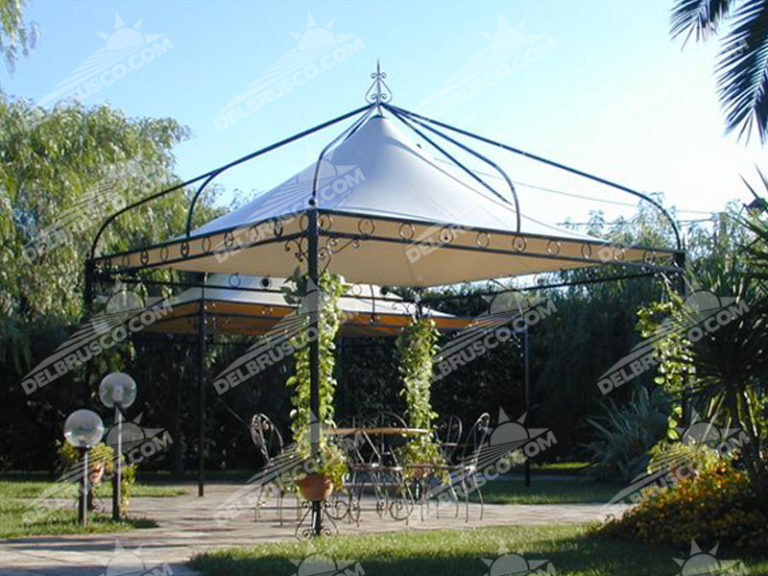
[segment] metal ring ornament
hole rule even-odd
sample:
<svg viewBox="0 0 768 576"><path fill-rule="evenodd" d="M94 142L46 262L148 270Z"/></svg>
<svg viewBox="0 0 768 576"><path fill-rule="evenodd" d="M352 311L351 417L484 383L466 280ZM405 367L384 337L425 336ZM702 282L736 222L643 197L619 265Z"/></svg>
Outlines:
<svg viewBox="0 0 768 576"><path fill-rule="evenodd" d="M591 260L592 258L592 246L589 244L583 243L581 247L581 253L582 257L586 260Z"/></svg>
<svg viewBox="0 0 768 576"><path fill-rule="evenodd" d="M561 245L560 241L550 240L547 244L547 250L548 254L553 255L558 255L561 249Z"/></svg>
<svg viewBox="0 0 768 576"><path fill-rule="evenodd" d="M362 234L367 236L372 234L375 230L375 225L373 221L369 218L363 218L358 223L358 231Z"/></svg>
<svg viewBox="0 0 768 576"><path fill-rule="evenodd" d="M444 245L452 243L456 237L455 230L450 227L442 227L439 233L439 237L440 243Z"/></svg>
<svg viewBox="0 0 768 576"><path fill-rule="evenodd" d="M140 253L140 261L142 265L147 265L149 261L149 255L147 250L146 249L142 249Z"/></svg>
<svg viewBox="0 0 768 576"><path fill-rule="evenodd" d="M248 237L251 243L255 243L259 241L261 236L260 230L258 226L254 224L249 227L248 232Z"/></svg>
<svg viewBox="0 0 768 576"><path fill-rule="evenodd" d="M283 222L279 219L275 218L273 221L273 232L274 236L280 238L283 234L284 229L283 226Z"/></svg>
<svg viewBox="0 0 768 576"><path fill-rule="evenodd" d="M483 248L487 248L490 243L490 235L486 232L478 232L476 238L476 243L479 247Z"/></svg>
<svg viewBox="0 0 768 576"><path fill-rule="evenodd" d="M240 276L238 272L237 272L230 274L228 278L228 282L231 287L236 288L240 286L241 284L241 280Z"/></svg>
<svg viewBox="0 0 768 576"><path fill-rule="evenodd" d="M656 263L657 258L657 254L653 249L649 249L644 251L643 256L643 261L647 264L652 265Z"/></svg>
<svg viewBox="0 0 768 576"><path fill-rule="evenodd" d="M212 242L210 236L206 236L208 237L203 238L201 242L201 248L204 253L209 254L212 252Z"/></svg>
<svg viewBox="0 0 768 576"><path fill-rule="evenodd" d="M183 258L187 258L189 254L190 248L189 242L185 240L181 243L180 248L180 252Z"/></svg>
<svg viewBox="0 0 768 576"><path fill-rule="evenodd" d="M408 223L402 223L399 229L399 234L402 239L407 240L412 240L415 235L415 228L412 224Z"/></svg>
<svg viewBox="0 0 768 576"><path fill-rule="evenodd" d="M321 214L318 219L318 225L321 230L328 231L332 229L333 225L333 219L332 215L328 214Z"/></svg>
<svg viewBox="0 0 768 576"><path fill-rule="evenodd" d="M525 237L515 235L512 240L512 248L518 252L524 252L527 248L527 241Z"/></svg>

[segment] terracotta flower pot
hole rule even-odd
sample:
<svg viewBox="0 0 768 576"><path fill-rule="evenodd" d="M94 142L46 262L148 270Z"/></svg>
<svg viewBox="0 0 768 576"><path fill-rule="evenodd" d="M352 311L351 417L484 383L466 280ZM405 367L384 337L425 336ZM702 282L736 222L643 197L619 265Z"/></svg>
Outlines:
<svg viewBox="0 0 768 576"><path fill-rule="evenodd" d="M310 502L328 500L333 493L334 485L330 478L322 474L312 473L296 481L296 483L303 497Z"/></svg>
<svg viewBox="0 0 768 576"><path fill-rule="evenodd" d="M98 465L89 467L89 482L92 487L100 483L103 477L105 470L104 465Z"/></svg>

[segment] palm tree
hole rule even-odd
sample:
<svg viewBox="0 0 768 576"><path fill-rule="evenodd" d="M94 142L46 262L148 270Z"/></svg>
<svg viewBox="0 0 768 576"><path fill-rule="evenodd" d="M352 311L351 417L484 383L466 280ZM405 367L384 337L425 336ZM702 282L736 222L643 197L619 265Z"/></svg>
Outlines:
<svg viewBox="0 0 768 576"><path fill-rule="evenodd" d="M693 35L697 41L703 41L718 33L722 24L727 21L728 29L721 37L721 48L716 66L719 99L725 111L727 131L738 129L740 138L744 136L748 139L756 126L762 143L768 139L768 0L676 0L671 17L671 33L674 38L684 35L686 43Z"/></svg>

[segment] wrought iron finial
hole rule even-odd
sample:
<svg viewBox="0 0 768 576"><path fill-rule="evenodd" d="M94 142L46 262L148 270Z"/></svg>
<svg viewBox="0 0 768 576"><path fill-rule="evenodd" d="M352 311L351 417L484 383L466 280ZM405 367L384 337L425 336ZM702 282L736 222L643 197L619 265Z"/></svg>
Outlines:
<svg viewBox="0 0 768 576"><path fill-rule="evenodd" d="M385 81L387 74L380 71L380 63L377 59L377 64L376 71L370 75L373 80L373 82L366 93L366 101L379 105L392 99L392 92Z"/></svg>

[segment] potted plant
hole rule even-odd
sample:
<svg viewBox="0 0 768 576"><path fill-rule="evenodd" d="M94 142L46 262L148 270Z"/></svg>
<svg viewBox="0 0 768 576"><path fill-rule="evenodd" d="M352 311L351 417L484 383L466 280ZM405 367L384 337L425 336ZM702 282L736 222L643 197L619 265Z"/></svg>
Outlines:
<svg viewBox="0 0 768 576"><path fill-rule="evenodd" d="M344 478L348 471L346 456L339 446L331 442L321 433L319 441L319 449L313 454L310 439L311 416L310 409L310 363L307 336L308 330L290 340L294 351L295 371L286 384L293 389L292 401L293 409L291 413L293 437L300 455L306 460L308 473L297 480L297 486L307 500L316 501L329 498L334 490L342 488ZM346 288L342 277L324 272L319 279L318 329L312 332L317 335L320 361L319 372L319 411L317 418L322 427L335 427L333 401L336 385L334 374L335 361L334 356L335 345L334 340L342 321L342 314L338 302ZM287 301L298 306L299 314L306 315L308 296L314 287L310 286L309 279L297 270L289 280L289 285L283 288Z"/></svg>
<svg viewBox="0 0 768 576"><path fill-rule="evenodd" d="M99 443L88 450L88 480L89 484L92 488L98 486L101 482L105 474L112 475L114 468L113 462L114 452L111 447L103 443ZM67 469L71 469L81 462L81 456L77 449L67 442L57 441L57 451L64 465ZM94 510L93 492L91 489L88 494L88 510ZM75 476L77 479L81 476Z"/></svg>
<svg viewBox="0 0 768 576"><path fill-rule="evenodd" d="M91 487L99 486L106 476L110 478L114 471L114 452L111 446L101 443L89 449L88 453L89 471L89 483ZM135 482L136 464L128 465L123 462L121 478L121 510L127 513L133 486ZM77 465L81 459L78 450L67 442L57 441L57 451L65 468L70 469ZM91 491L88 498L89 510L93 510L93 492Z"/></svg>
<svg viewBox="0 0 768 576"><path fill-rule="evenodd" d="M345 475L348 471L346 456L337 445L326 441L321 443L320 451L314 456L310 456L308 460L309 464L308 469L313 471L299 478L296 483L303 497L310 501L328 500L336 487L342 488Z"/></svg>

